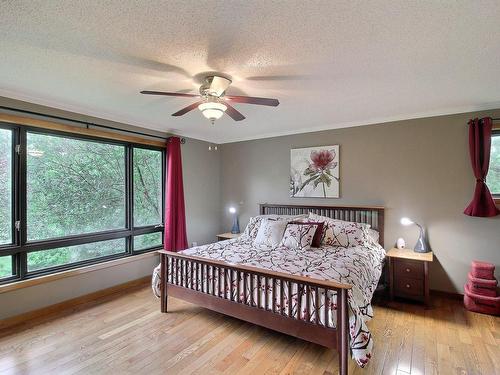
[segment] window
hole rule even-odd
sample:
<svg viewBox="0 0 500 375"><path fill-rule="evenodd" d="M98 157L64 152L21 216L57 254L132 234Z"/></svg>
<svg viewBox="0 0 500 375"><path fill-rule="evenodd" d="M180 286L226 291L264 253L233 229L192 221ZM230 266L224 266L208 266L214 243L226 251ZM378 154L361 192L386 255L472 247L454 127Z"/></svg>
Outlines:
<svg viewBox="0 0 500 375"><path fill-rule="evenodd" d="M65 247L29 253L27 257L28 261L28 271L33 271L41 269L60 266L83 261L91 259L104 257L108 255L123 253L125 252L125 239L115 239L117 240L112 240Z"/></svg>
<svg viewBox="0 0 500 375"><path fill-rule="evenodd" d="M490 162L490 166L489 171L487 177L487 183L490 190L496 199L500 199L500 131L494 131L492 138L491 147Z"/></svg>
<svg viewBox="0 0 500 375"><path fill-rule="evenodd" d="M12 148L12 131L10 130L0 128L0 244L9 244L13 242L12 213L12 184L13 180L12 175L12 165L13 161Z"/></svg>
<svg viewBox="0 0 500 375"><path fill-rule="evenodd" d="M5 278L12 276L12 257L10 256L0 256L0 279Z"/></svg>
<svg viewBox="0 0 500 375"><path fill-rule="evenodd" d="M134 226L140 226L160 224L162 221L162 176L161 172L162 160L162 153L154 150L135 148L133 160L134 168Z"/></svg>
<svg viewBox="0 0 500 375"><path fill-rule="evenodd" d="M125 147L121 146L35 133L27 133L27 229L28 241L47 239L116 229L125 228ZM158 171L161 176L161 163Z"/></svg>
<svg viewBox="0 0 500 375"><path fill-rule="evenodd" d="M134 238L134 250L137 251L148 249L160 246L162 245L162 240L163 236L161 232L155 232L157 233L153 233L136 236Z"/></svg>
<svg viewBox="0 0 500 375"><path fill-rule="evenodd" d="M66 269L132 255L136 252L149 251L161 247L163 235L164 149L125 142L39 129L0 123L0 282L9 282Z"/></svg>

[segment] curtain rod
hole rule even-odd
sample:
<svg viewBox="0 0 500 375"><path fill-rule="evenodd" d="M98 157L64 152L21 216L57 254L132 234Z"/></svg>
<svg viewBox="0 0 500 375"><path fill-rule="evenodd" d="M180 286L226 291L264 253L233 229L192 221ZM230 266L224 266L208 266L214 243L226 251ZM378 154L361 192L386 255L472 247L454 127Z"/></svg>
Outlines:
<svg viewBox="0 0 500 375"><path fill-rule="evenodd" d="M26 110L8 107L4 106L0 106L0 109L11 111L19 112L21 113L39 116L60 120L67 121L79 124L84 125L88 128L90 126L98 127L127 133L150 137L165 140L169 138L167 137L158 136L136 131L130 130L126 130L114 127L88 122L83 121L59 116L47 114ZM183 145L186 141L185 138L181 138L181 142Z"/></svg>

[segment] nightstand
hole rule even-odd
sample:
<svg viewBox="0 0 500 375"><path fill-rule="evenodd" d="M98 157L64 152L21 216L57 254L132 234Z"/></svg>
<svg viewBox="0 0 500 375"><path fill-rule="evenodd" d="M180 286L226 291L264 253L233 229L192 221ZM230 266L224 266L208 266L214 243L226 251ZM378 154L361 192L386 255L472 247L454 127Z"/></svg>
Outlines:
<svg viewBox="0 0 500 375"><path fill-rule="evenodd" d="M392 248L386 254L389 260L389 269L390 293L391 301L395 297L400 297L420 301L425 303L426 308L429 308L429 263L433 261L433 253L418 253L408 249L402 249Z"/></svg>
<svg viewBox="0 0 500 375"><path fill-rule="evenodd" d="M236 238L238 237L242 234L240 233L234 234L229 232L228 233L224 233L220 234L217 235L217 241L221 241Z"/></svg>

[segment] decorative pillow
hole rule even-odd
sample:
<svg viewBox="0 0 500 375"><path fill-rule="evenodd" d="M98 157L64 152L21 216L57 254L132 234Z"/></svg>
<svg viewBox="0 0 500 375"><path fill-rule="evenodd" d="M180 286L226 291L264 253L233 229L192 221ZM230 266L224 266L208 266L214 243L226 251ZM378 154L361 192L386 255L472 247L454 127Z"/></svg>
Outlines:
<svg viewBox="0 0 500 375"><path fill-rule="evenodd" d="M307 215L281 215L271 214L269 215L261 215L250 218L248 225L247 225L243 234L252 238L255 239L259 230L261 223L264 219L285 220L289 221L302 219L307 217Z"/></svg>
<svg viewBox="0 0 500 375"><path fill-rule="evenodd" d="M324 222L320 222L310 221L307 219L302 219L304 220L294 221L289 223L289 224L310 225L314 225L316 226L316 230L314 234L311 246L317 248L321 246L321 242L323 234Z"/></svg>
<svg viewBox="0 0 500 375"><path fill-rule="evenodd" d="M369 228L370 229L366 229L367 233L368 236L370 240L371 240L375 243L379 243L379 232L373 229Z"/></svg>
<svg viewBox="0 0 500 375"><path fill-rule="evenodd" d="M279 246L283 246L291 249L306 250L310 249L315 234L318 228L319 224L317 223L312 223L308 224L304 223L288 223L285 230L284 234Z"/></svg>
<svg viewBox="0 0 500 375"><path fill-rule="evenodd" d="M251 217L244 231L243 235L246 236L244 235L251 237L252 239L256 239L257 233L259 229L262 218L258 216L256 217Z"/></svg>
<svg viewBox="0 0 500 375"><path fill-rule="evenodd" d="M330 246L351 247L363 245L368 239L367 231L370 227L370 225L366 224L333 219L310 213L308 218L312 221L324 221L324 228L321 242L323 245Z"/></svg>
<svg viewBox="0 0 500 375"><path fill-rule="evenodd" d="M286 227L289 221L283 220L278 220L266 218L261 221L260 226L253 244L268 246L274 248L279 245Z"/></svg>

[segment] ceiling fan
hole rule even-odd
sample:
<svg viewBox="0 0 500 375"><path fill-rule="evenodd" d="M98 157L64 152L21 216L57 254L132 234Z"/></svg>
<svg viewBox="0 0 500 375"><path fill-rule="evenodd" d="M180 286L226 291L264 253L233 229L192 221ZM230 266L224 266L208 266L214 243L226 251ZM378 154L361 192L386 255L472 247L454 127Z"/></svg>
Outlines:
<svg viewBox="0 0 500 375"><path fill-rule="evenodd" d="M270 106L276 107L280 104L277 99L243 96L226 95L226 90L232 82L230 79L220 76L213 75L205 77L205 82L201 85L199 90L200 94L193 94L172 92L150 91L141 91L141 94L171 96L200 98L200 100L172 114L172 116L181 116L197 108L201 111L203 115L213 123L225 113L230 116L233 120L238 121L244 120L246 118L230 104L230 102Z"/></svg>

